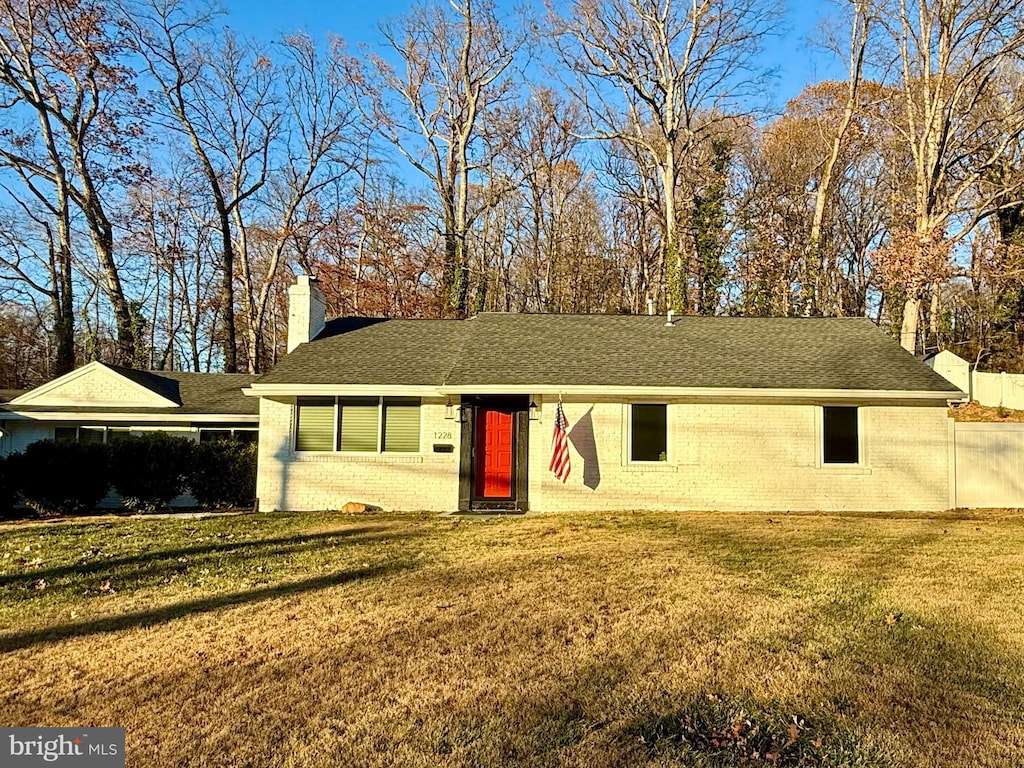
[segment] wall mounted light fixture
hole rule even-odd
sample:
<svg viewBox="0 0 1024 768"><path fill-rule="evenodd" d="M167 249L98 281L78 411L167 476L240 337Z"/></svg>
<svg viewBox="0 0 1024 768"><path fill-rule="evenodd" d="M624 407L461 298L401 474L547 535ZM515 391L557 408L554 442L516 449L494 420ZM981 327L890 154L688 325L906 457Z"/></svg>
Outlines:
<svg viewBox="0 0 1024 768"><path fill-rule="evenodd" d="M528 407L529 413L529 420L536 421L540 419L541 411L540 407L535 401L531 399Z"/></svg>

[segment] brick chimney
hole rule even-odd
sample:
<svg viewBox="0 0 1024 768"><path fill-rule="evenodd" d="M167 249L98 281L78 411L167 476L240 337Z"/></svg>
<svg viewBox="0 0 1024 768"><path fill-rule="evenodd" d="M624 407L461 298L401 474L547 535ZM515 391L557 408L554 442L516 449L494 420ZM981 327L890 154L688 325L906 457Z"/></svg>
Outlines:
<svg viewBox="0 0 1024 768"><path fill-rule="evenodd" d="M318 287L316 278L306 275L299 275L296 279L296 283L289 288L289 311L287 345L287 352L294 350L298 345L312 340L325 327L325 299Z"/></svg>

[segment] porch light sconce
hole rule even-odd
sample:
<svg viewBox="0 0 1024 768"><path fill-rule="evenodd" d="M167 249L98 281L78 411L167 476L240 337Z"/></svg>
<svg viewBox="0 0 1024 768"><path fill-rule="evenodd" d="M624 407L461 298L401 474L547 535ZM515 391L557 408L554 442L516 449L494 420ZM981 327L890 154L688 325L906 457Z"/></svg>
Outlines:
<svg viewBox="0 0 1024 768"><path fill-rule="evenodd" d="M458 410L449 396L446 403L444 414L444 418L448 420L454 420L456 416Z"/></svg>
<svg viewBox="0 0 1024 768"><path fill-rule="evenodd" d="M528 407L529 415L529 420L536 421L540 419L540 408L535 401L531 399Z"/></svg>

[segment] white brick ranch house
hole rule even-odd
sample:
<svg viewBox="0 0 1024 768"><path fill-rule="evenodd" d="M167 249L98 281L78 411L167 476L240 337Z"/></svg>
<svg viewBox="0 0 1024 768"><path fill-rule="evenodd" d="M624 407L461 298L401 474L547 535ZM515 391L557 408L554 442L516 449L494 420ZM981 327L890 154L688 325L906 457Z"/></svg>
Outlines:
<svg viewBox="0 0 1024 768"><path fill-rule="evenodd" d="M467 320L336 319L325 323L323 298L312 279L302 276L291 290L288 354L272 372L257 378L244 392L260 400L258 494L262 510L336 509L353 500L391 509L435 511L621 509L824 510L943 510L955 506L951 469L952 424L945 405L963 393L889 339L866 318L784 319L704 317L523 315L486 313ZM548 471L555 411L560 396L568 422L571 473L564 483Z"/></svg>

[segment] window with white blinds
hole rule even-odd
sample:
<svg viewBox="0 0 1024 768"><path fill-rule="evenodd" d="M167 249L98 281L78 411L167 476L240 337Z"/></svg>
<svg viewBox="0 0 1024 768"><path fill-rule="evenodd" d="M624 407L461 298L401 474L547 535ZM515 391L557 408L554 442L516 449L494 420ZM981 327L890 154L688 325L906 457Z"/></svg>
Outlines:
<svg viewBox="0 0 1024 768"><path fill-rule="evenodd" d="M420 451L420 400L416 398L402 398L357 397L353 398L297 398L295 451L307 451L365 453L387 452L415 453Z"/></svg>

